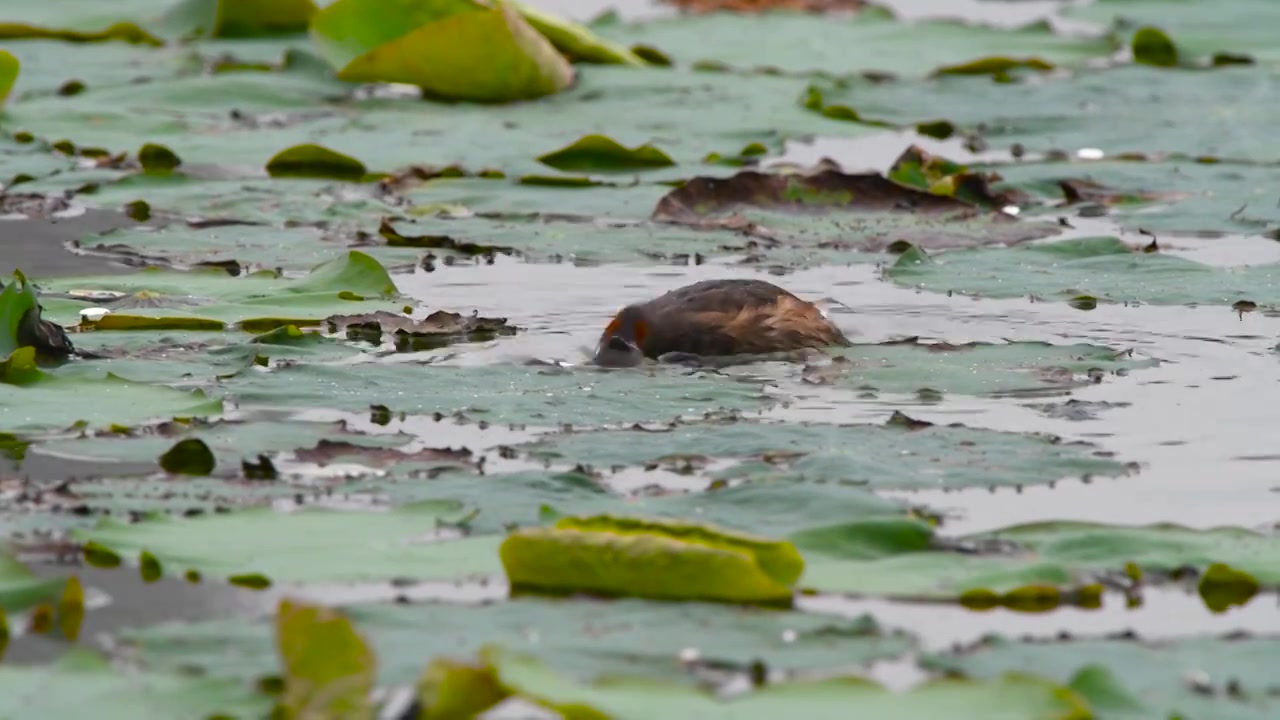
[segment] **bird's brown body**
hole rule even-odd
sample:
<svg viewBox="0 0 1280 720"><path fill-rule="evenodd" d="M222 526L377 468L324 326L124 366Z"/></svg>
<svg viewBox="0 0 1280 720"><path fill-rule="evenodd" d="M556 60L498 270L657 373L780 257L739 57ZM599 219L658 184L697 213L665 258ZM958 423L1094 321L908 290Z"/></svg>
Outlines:
<svg viewBox="0 0 1280 720"><path fill-rule="evenodd" d="M775 285L761 280L728 279L703 281L674 290L647 302L626 306L611 321L600 338L595 357L596 364L607 366L625 366L639 364L645 357L655 359L671 353L708 357L761 354L849 345L849 340L816 306Z"/></svg>

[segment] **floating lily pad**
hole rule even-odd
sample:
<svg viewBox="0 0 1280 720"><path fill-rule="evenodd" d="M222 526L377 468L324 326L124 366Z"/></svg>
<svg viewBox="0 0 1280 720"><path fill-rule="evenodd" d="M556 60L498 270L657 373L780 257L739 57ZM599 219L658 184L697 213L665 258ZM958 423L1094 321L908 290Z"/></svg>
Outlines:
<svg viewBox="0 0 1280 720"><path fill-rule="evenodd" d="M1264 166L1169 161L1165 162L1098 161L1079 163L1025 163L994 168L1003 178L1002 187L1011 187L1037 195L1049 205L1041 208L1027 207L1028 212L1049 215L1101 212L1128 230L1169 231L1183 233L1221 232L1246 233L1274 232L1280 225L1280 210L1274 201L1271 183L1274 169ZM1061 182L1072 180L1097 183L1107 188L1106 203L1087 197L1064 207L1065 194Z"/></svg>
<svg viewBox="0 0 1280 720"><path fill-rule="evenodd" d="M1165 305L1188 304L1228 305L1244 299L1265 305L1280 302L1276 281L1280 280L1280 266L1273 264L1226 268L1215 267L1167 254L1138 252L1117 239L1104 237L1072 240L1015 248L962 250L929 256L913 251L906 253L885 273L897 283L938 292L952 292L1002 298L1032 295L1045 299L1065 300L1086 295L1110 302L1138 302Z"/></svg>
<svg viewBox="0 0 1280 720"><path fill-rule="evenodd" d="M7 667L0 675L0 714L10 718L73 717L93 707L95 716L108 720L123 720L142 717L168 717L194 713L200 716L218 715L255 716L269 712L272 700L267 696L253 693L244 683L223 679L196 678L180 673L121 672L111 667L107 659L87 650L76 649L51 666Z"/></svg>
<svg viewBox="0 0 1280 720"><path fill-rule="evenodd" d="M231 513L185 519L151 517L131 525L107 518L94 528L73 530L73 537L98 543L125 557L136 557L140 551L150 551L163 565L178 573L193 569L206 576L226 577L257 573L276 583L295 582L376 581L394 577L447 580L470 575L496 575L502 572L497 550L502 538L493 535L456 540L440 534L435 521L456 513L455 503L426 503L382 512L310 509L284 514L267 509L249 509Z"/></svg>
<svg viewBox="0 0 1280 720"><path fill-rule="evenodd" d="M1199 530L1169 524L1132 527L1079 523L1040 523L949 539L949 546L979 548L979 553L941 549L925 550L907 536L886 533L883 521L871 521L802 531L790 537L806 558L806 571L799 584L823 590L868 595L889 595L956 599L969 591L1003 594L1026 588L1043 588L1046 596L1035 601L1050 608L1070 601L1067 592L1081 589L1105 577L1123 577L1129 563L1141 569L1146 583L1162 582L1184 567L1199 573L1218 562L1252 573L1264 586L1280 585L1280 541L1239 527Z"/></svg>
<svg viewBox="0 0 1280 720"><path fill-rule="evenodd" d="M830 364L809 366L802 377L810 383L890 393L928 392L1009 396L1060 394L1072 388L1097 383L1106 376L1152 366L1157 361L1132 357L1130 353L1087 344L1061 345L1036 342L1016 342L1004 344L971 343L962 345L944 343L924 344L917 340L876 345L861 344L835 351L837 359Z"/></svg>
<svg viewBox="0 0 1280 720"><path fill-rule="evenodd" d="M63 278L41 282L47 292L60 292L89 299L84 304L102 305L113 311L89 326L101 330L174 329L217 330L233 324L257 332L288 324L299 326L316 326L325 317L354 310L403 309L404 301L394 302L399 291L385 269L374 258L357 251L350 251L313 268L306 276L287 281L266 270L234 278L222 269L180 272L153 268L138 273L97 278Z"/></svg>
<svg viewBox="0 0 1280 720"><path fill-rule="evenodd" d="M1012 670L1033 672L1060 681L1071 677L1084 664L1104 667L1131 696L1141 699L1125 717L1211 717L1238 720L1260 720L1271 717L1280 709L1280 700L1276 699L1271 663L1279 649L1273 637L1253 637L1243 635L1228 637L1204 637L1164 640L1073 638L1067 641L1020 642L1003 638L991 638L955 653L929 656L924 662L928 668L962 673L977 678L992 678Z"/></svg>
<svg viewBox="0 0 1280 720"><path fill-rule="evenodd" d="M1057 35L1042 23L1014 31L948 22L903 23L880 11L863 10L853 18L832 18L820 13L778 12L755 16L728 12L634 23L603 24L596 28L604 37L629 45L640 43L658 48L683 65L705 60L743 69L774 68L785 71L841 75L872 71L920 77L936 67L961 63L992 55L1035 55L1054 62L1075 62L1107 56L1112 47L1106 39ZM768 43L716 43L708 38L768 37Z"/></svg>
<svg viewBox="0 0 1280 720"><path fill-rule="evenodd" d="M1124 464L1100 455L1090 445L1065 443L1050 437L995 432L959 426L930 426L915 428L895 421L885 425L831 425L740 421L726 424L706 423L680 424L662 432L620 430L552 435L526 446L534 455L565 463L588 463L604 469L612 465L638 464L673 454L694 454L739 460L732 467L712 473L714 477L751 479L784 478L814 482L838 482L875 488L932 489L1049 483L1072 476L1125 474Z"/></svg>
<svg viewBox="0 0 1280 720"><path fill-rule="evenodd" d="M912 647L909 637L884 633L869 616L847 620L802 613L694 603L660 603L626 599L604 603L528 598L479 606L431 603L347 607L344 611L377 652L381 684L399 684L417 681L427 658L448 657L465 658L489 644L501 644L517 652L530 653L555 670L588 681L622 674L682 684L692 681L674 660L684 648L697 647L706 661L744 668L758 657L777 670L818 670L832 665L851 666L897 656ZM200 667L215 677L236 677L247 681L275 670L268 629L264 623L212 621L195 624L171 624L126 631L123 641L155 668Z"/></svg>
<svg viewBox="0 0 1280 720"><path fill-rule="evenodd" d="M239 38L304 32L318 9L311 0L256 0L252 4L238 0L181 0L166 12L159 22L161 26L174 31L181 31L185 35L224 38Z"/></svg>
<svg viewBox="0 0 1280 720"><path fill-rule="evenodd" d="M1089 702L1079 690L1020 672L987 682L949 679L929 681L905 693L894 692L866 679L854 677L777 684L727 701L693 689L639 679L614 678L595 686L579 684L558 676L524 656L497 652L489 654L504 686L551 703L585 707L619 720L637 720L659 714L664 718L758 720L778 717L801 710L807 718L830 720L849 717L850 713L871 717L890 717L912 720L946 717L956 720L991 720L993 707L1017 718L1091 717Z"/></svg>
<svg viewBox="0 0 1280 720"><path fill-rule="evenodd" d="M326 232L314 227L274 227L262 225L229 224L221 227L207 227L200 223L193 227L183 223L156 229L125 229L105 235L81 239L79 244L82 248L111 253L123 258L142 256L157 261L166 260L180 265L233 262L259 267L278 268L293 271L306 271L353 247L386 265L414 263L422 253L418 249L363 243L344 232Z"/></svg>
<svg viewBox="0 0 1280 720"><path fill-rule="evenodd" d="M1225 68L1212 71L1171 72L1159 67L1128 65L1108 70L1075 74L1069 78L1012 84L992 82L984 78L944 76L921 85L875 84L853 80L814 82L821 99L818 109L836 104L852 108L861 117L903 126L946 119L962 130L978 131L989 144L1007 147L1017 144L1030 151L1100 151L1108 156L1126 153L1166 153L1264 161L1280 160L1280 146L1270 141L1267 107L1274 102L1269 73L1258 67ZM1160 132L1152 132L1152 118L1159 118Z"/></svg>
<svg viewBox="0 0 1280 720"><path fill-rule="evenodd" d="M312 364L276 367L270 372L244 375L226 387L243 406L341 409L364 412L372 404L381 404L401 413L422 414L459 412L472 419L553 427L563 423L595 424L670 419L678 415L695 414L726 408L755 408L770 402L757 385L727 378L689 376L671 368L659 370L654 376L513 366L429 367L408 363L367 363L358 367ZM359 372L359 382L351 382L352 372ZM627 403L619 403L617 398L626 395Z"/></svg>
<svg viewBox="0 0 1280 720"><path fill-rule="evenodd" d="M1222 5L1215 6L1192 2L1167 3L1161 0L1100 0L1085 6L1075 6L1063 9L1063 14L1073 19L1093 21L1107 27L1121 37L1130 37L1139 27L1155 25L1169 33L1180 49L1195 56L1207 58L1220 53L1251 56L1261 61L1272 62L1280 58L1266 28L1280 20L1280 8L1267 0L1225 0ZM1249 22L1239 22L1241 17L1248 18Z"/></svg>
<svg viewBox="0 0 1280 720"><path fill-rule="evenodd" d="M201 391L190 392L120 377L94 368L86 363L78 363L53 370L34 371L32 379L20 385L0 383L0 406L12 409L0 416L0 430L14 432L65 429L80 421L94 428L115 424L130 424L173 417L215 417L222 414L222 400L212 400Z"/></svg>

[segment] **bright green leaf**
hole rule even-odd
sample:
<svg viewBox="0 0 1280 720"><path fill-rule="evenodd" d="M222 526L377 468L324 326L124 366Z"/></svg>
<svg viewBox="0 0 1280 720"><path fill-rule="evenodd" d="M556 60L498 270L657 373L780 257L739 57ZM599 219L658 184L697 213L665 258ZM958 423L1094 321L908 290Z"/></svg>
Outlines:
<svg viewBox="0 0 1280 720"><path fill-rule="evenodd" d="M359 719L373 717L369 696L373 689L376 675L376 658L347 618L328 608L285 600L278 606L276 632L278 651L284 666L285 690L282 702L287 716L295 718L324 717Z"/></svg>
<svg viewBox="0 0 1280 720"><path fill-rule="evenodd" d="M532 28L515 10L502 3L491 9L466 0L427 0L390 7L363 0L341 0L318 14L311 25L312 36L341 79L356 82L396 82L420 86L429 97L480 102L502 102L536 98L566 89L575 75L572 67L541 34Z"/></svg>
<svg viewBox="0 0 1280 720"><path fill-rule="evenodd" d="M767 573L757 557L738 546L684 541L668 534L537 528L522 530L507 537L499 550L512 592L581 593L673 600L688 600L788 606L792 603L791 589Z"/></svg>

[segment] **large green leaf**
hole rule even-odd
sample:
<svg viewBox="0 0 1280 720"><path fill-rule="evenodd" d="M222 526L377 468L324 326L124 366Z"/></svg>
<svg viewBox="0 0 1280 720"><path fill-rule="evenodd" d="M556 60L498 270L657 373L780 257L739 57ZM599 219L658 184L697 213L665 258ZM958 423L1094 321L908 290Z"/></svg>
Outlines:
<svg viewBox="0 0 1280 720"><path fill-rule="evenodd" d="M311 24L312 38L343 80L362 82L395 82L417 85L431 96L447 99L491 102L530 99L558 92L568 86L573 78L573 69L548 40L529 25L517 11L501 3L492 8L469 0L421 0L417 2L385 4L359 0L340 0L319 13Z"/></svg>
<svg viewBox="0 0 1280 720"><path fill-rule="evenodd" d="M1103 237L1072 240L1015 248L963 250L926 256L915 250L902 255L886 274L897 283L941 293L951 292L990 297L1015 297L1032 295L1044 299L1066 300L1088 295L1107 302L1137 302L1164 305L1189 304L1230 305L1243 299L1264 305L1280 302L1277 290L1280 267L1274 264L1222 268L1163 253L1144 253L1114 238Z"/></svg>
<svg viewBox="0 0 1280 720"><path fill-rule="evenodd" d="M1063 443L1051 438L954 426L910 427L908 422L879 425L850 425L750 422L746 420L722 424L702 423L679 424L663 432L618 430L552 435L526 446L536 455L564 463L587 463L602 468L658 460L666 456L689 455L712 458L732 458L738 462L713 473L713 477L757 479L782 478L812 482L837 482L883 489L917 489L977 487L1047 483L1071 476L1124 474L1125 466L1084 444Z"/></svg>

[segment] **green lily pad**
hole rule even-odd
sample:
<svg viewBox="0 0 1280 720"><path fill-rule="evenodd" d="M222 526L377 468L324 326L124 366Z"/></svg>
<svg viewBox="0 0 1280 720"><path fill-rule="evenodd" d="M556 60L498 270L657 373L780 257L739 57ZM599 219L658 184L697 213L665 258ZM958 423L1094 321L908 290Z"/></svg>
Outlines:
<svg viewBox="0 0 1280 720"><path fill-rule="evenodd" d="M1104 237L1077 239L1016 248L959 250L928 257L917 250L906 252L885 272L894 282L937 292L950 292L1004 298L1031 295L1045 299L1065 300L1085 295L1109 302L1138 302L1162 305L1190 304L1227 305L1246 299L1262 305L1280 302L1276 289L1280 266L1272 264L1224 268L1210 266L1168 254L1137 252L1118 239Z"/></svg>
<svg viewBox="0 0 1280 720"><path fill-rule="evenodd" d="M535 455L562 463L585 463L604 468L616 465L639 464L671 455L695 455L738 460L731 467L711 473L713 477L755 479L782 478L811 482L837 482L875 488L924 489L1003 486L1048 483L1072 476L1125 474L1124 464L1098 454L1090 445L1063 443L1054 438L952 426L909 427L908 422L891 422L885 425L837 425L754 422L744 420L727 424L705 423L680 424L662 432L616 430L550 435L524 446Z"/></svg>
<svg viewBox="0 0 1280 720"><path fill-rule="evenodd" d="M271 698L254 693L245 684L233 680L198 678L185 674L122 672L112 667L106 659L88 650L74 649L53 665L7 667L0 675L0 715L18 720L54 717L73 717L92 707L95 717L111 720L145 717L172 717L193 714L203 717L225 715L248 717L263 715L271 709Z"/></svg>
<svg viewBox="0 0 1280 720"><path fill-rule="evenodd" d="M384 268L374 258L357 251L351 251L315 267L305 277L285 280L266 270L235 278L220 269L181 272L151 268L135 274L101 277L61 278L40 283L49 292L96 292L129 293L124 299L106 305L112 312L89 326L99 330L166 329L220 329L229 324L256 331L265 331L281 325L315 326L327 316L380 309L399 312L406 304L392 300L399 292Z"/></svg>
<svg viewBox="0 0 1280 720"><path fill-rule="evenodd" d="M171 30L181 30L184 35L220 38L241 38L268 35L299 33L305 31L318 9L312 0L182 0L167 11L157 24Z"/></svg>
<svg viewBox="0 0 1280 720"><path fill-rule="evenodd" d="M990 168L1002 175L1003 181L997 188L1016 188L1036 195L1049 205L1043 207L1027 206L1025 212L1056 216L1075 211L1104 212L1107 218L1128 230L1188 233L1223 232L1256 234L1280 229L1280 210L1274 201L1271 184L1272 168L1265 166L1207 163L1189 161L1139 162L1117 160L1074 163L1023 163ZM1083 201L1063 207L1064 193L1060 182L1073 180L1098 183L1108 189L1113 198L1104 203Z"/></svg>
<svg viewBox="0 0 1280 720"><path fill-rule="evenodd" d="M311 25L311 35L324 56L338 71L339 79L357 82L396 82L417 85L434 98L488 102L500 102L536 98L563 90L574 80L573 68L545 37L536 31L514 10L504 4L493 8L468 0L428 0L390 5L359 0L340 0L317 14ZM459 73L459 67L473 70Z"/></svg>
<svg viewBox="0 0 1280 720"><path fill-rule="evenodd" d="M360 383L351 382L352 367L307 363L273 368L270 372L241 375L225 386L244 407L301 408L328 408L363 412L376 403L409 414L461 413L472 419L553 427L563 423L590 425L609 423L663 420L726 408L756 408L768 402L758 385L724 378L690 376L672 368L659 369L653 376L495 365L471 367L438 366L426 369L416 363L367 363L360 366ZM627 404L616 401L623 394L629 398Z"/></svg>
<svg viewBox="0 0 1280 720"><path fill-rule="evenodd" d="M106 235L82 239L79 244L81 248L125 256L135 253L150 258L158 258L182 265L234 262L257 267L278 268L290 271L305 271L331 259L351 246L353 240L343 233L326 232L314 227L284 227L235 225L212 228L175 224L158 229L123 229ZM385 265L413 264L423 252L414 248L361 244L358 250Z"/></svg>
<svg viewBox="0 0 1280 720"><path fill-rule="evenodd" d="M612 678L596 685L583 685L555 675L529 658L510 653L488 653L504 686L552 704L587 708L619 720L630 720L655 716L684 720L694 718L748 720L765 720L800 711L807 718L823 719L848 718L851 713L866 717L891 717L906 720L921 720L944 717L956 720L991 720L994 707L1010 718L1092 718L1087 699L1074 688L1017 672L992 681L946 679L929 681L905 693L894 692L862 678L850 677L776 684L728 701L691 689L640 679Z"/></svg>
<svg viewBox="0 0 1280 720"><path fill-rule="evenodd" d="M32 370L29 378L19 385L0 383L0 406L18 409L0 416L0 431L27 432L68 428L77 422L96 427L118 424L125 425L174 417L205 417L222 415L222 400L211 400L200 390L191 392L126 379L94 368L87 363L78 363L53 370Z"/></svg>
<svg viewBox="0 0 1280 720"><path fill-rule="evenodd" d="M1274 678L1270 669L1278 648L1276 638L1239 636L1180 638L1153 642L1134 639L1073 638L1068 641L1020 642L1004 638L990 638L960 652L925 657L923 663L927 668L962 673L978 679L995 677L1012 670L1033 672L1058 681L1071 677L1084 663L1104 667L1128 693L1143 700L1130 714L1120 713L1123 718L1211 717L1235 720L1260 720L1274 716L1280 706L1274 692Z"/></svg>
<svg viewBox="0 0 1280 720"><path fill-rule="evenodd" d="M589 681L622 674L685 685L694 681L674 660L686 648L697 647L706 661L745 666L759 657L777 670L816 670L835 665L852 666L901 655L913 646L910 637L885 632L868 616L847 620L805 613L704 603L663 603L629 599L598 603L528 597L476 606L442 603L417 603L409 605L355 605L343 609L377 653L380 684L414 683L422 672L424 658L467 657L487 645L498 643L520 653L529 653L558 672ZM251 680L276 669L267 624L217 620L197 623L176 623L125 630L121 640L154 669L199 667L212 676Z"/></svg>
<svg viewBox="0 0 1280 720"><path fill-rule="evenodd" d="M1168 33L1183 52L1199 57L1208 57L1220 53L1245 54L1260 61L1273 62L1280 58L1270 38L1269 27L1280 19L1280 8L1267 0L1224 0L1219 6L1193 2L1167 2L1163 0L1099 0L1088 5L1063 8L1063 15L1074 20L1093 21L1106 27L1119 36L1127 39L1140 27L1154 25ZM1248 22L1240 22L1237 18L1248 18Z"/></svg>
<svg viewBox="0 0 1280 720"><path fill-rule="evenodd" d="M874 520L802 531L790 537L804 555L807 567L799 585L832 592L955 599L972 590L1003 594L1025 588L1048 588L1050 607L1068 599L1057 592L1082 589L1102 577L1123 575L1129 563L1141 569L1147 582L1161 582L1183 567L1201 572L1217 562L1252 574L1265 587L1280 585L1280 543L1274 538L1240 528L1194 529L1168 524L1131 527L1065 522L1031 524L949 539L948 546L973 547L981 551L962 553L947 549L922 549L918 541L905 541L910 537L886 532L884 521Z"/></svg>
<svg viewBox="0 0 1280 720"><path fill-rule="evenodd" d="M1078 73L1066 78L1033 83L996 83L981 77L944 76L919 84L872 83L854 80L815 81L812 86L821 100L815 110L834 105L851 107L861 117L905 127L945 118L963 131L978 132L991 146L1010 147L1016 144L1031 152L1063 151L1073 155L1081 150L1100 151L1108 157L1132 152L1153 155L1177 153L1193 157L1205 156L1263 162L1280 160L1280 144L1272 142L1267 118L1273 98L1270 74L1262 67L1236 67L1207 71L1170 72L1164 68L1126 64L1109 70ZM1153 132L1152 117L1159 117L1159 132Z"/></svg>
<svg viewBox="0 0 1280 720"><path fill-rule="evenodd" d="M559 170L584 172L597 171L627 171L675 165L671 158L659 149L649 144L627 148L605 135L588 135L559 150L539 156L537 161Z"/></svg>
<svg viewBox="0 0 1280 720"><path fill-rule="evenodd" d="M126 557L136 557L140 551L149 551L166 567L178 573L193 569L205 576L227 577L257 573L276 583L303 582L379 581L392 577L448 580L470 575L496 575L502 572L497 551L502 537L484 536L457 540L437 536L436 521L453 513L457 507L449 503L427 503L384 512L341 511L314 509L282 514L266 509L248 509L232 513L183 519L154 516L130 525L107 518L94 528L73 530L74 538L96 542Z"/></svg>
<svg viewBox="0 0 1280 720"><path fill-rule="evenodd" d="M744 69L771 68L797 73L808 72L841 75L872 71L919 77L940 66L952 65L991 55L1037 55L1051 62L1076 63L1108 55L1112 45L1107 39L1058 35L1043 23L1016 30L1001 30L952 22L903 23L885 13L869 10L850 18L833 18L817 13L776 12L760 15L732 13L715 13L637 23L599 24L595 29L604 37L628 45L642 44L657 47L681 64L708 61ZM714 42L710 38L754 38L768 38L767 42Z"/></svg>
<svg viewBox="0 0 1280 720"><path fill-rule="evenodd" d="M1015 342L1004 344L974 343L955 345L946 343L922 344L917 341L873 345L859 344L833 351L838 360L828 365L807 367L804 378L811 383L888 393L928 392L1006 396L1031 396L1045 394L1061 394L1073 388L1097 383L1105 374L1124 373L1155 365L1158 361L1131 357L1131 352L1084 344L1060 345L1037 342Z"/></svg>

